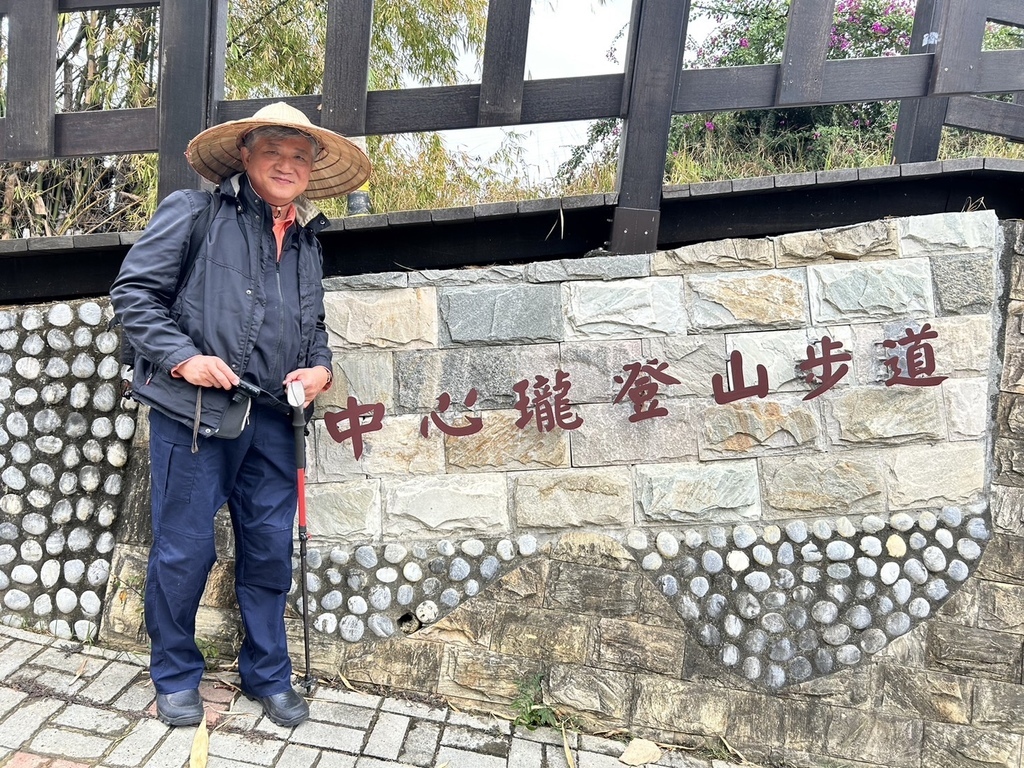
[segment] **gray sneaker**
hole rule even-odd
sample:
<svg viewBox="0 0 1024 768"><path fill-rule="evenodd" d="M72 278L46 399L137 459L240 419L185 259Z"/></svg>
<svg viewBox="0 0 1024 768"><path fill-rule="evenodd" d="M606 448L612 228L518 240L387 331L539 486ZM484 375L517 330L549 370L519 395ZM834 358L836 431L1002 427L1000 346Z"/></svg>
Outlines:
<svg viewBox="0 0 1024 768"><path fill-rule="evenodd" d="M202 700L197 689L191 689L165 694L157 694L156 700L158 720L172 726L189 726L198 725L203 719L205 715Z"/></svg>

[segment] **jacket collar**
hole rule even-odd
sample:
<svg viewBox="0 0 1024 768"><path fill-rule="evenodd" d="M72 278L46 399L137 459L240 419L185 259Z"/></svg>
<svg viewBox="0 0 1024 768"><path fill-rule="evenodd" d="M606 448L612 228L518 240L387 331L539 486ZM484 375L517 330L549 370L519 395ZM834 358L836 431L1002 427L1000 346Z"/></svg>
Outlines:
<svg viewBox="0 0 1024 768"><path fill-rule="evenodd" d="M261 206L267 206L269 212L269 205L262 200L252 187L245 173L239 173L222 182L220 186L222 195L232 198L245 207L257 208ZM309 200L305 196L300 196L293 201L296 211L296 221L300 226L310 229L312 233L316 234L329 224L328 218Z"/></svg>

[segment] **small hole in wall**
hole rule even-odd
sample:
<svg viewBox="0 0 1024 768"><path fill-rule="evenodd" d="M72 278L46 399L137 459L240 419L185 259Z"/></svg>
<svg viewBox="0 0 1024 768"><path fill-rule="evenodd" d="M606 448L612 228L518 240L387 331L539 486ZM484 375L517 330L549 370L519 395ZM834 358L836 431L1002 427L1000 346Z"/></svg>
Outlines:
<svg viewBox="0 0 1024 768"><path fill-rule="evenodd" d="M412 613L406 613L398 618L398 626L402 633L408 635L418 631L422 626L422 624L418 618Z"/></svg>

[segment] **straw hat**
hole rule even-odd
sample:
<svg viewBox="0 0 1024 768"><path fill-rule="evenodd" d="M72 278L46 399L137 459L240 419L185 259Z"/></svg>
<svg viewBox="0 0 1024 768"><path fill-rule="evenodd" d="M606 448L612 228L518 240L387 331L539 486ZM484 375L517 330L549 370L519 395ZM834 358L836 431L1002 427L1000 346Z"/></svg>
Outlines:
<svg viewBox="0 0 1024 768"><path fill-rule="evenodd" d="M333 198L360 187L370 175L371 167L366 154L355 144L339 134L312 124L303 112L283 102L276 102L260 109L252 117L226 122L203 131L190 141L185 152L187 160L201 176L216 183L244 170L241 157L241 148L244 137L254 129L265 126L290 127L310 136L320 144L321 151L314 163L305 196L311 199Z"/></svg>

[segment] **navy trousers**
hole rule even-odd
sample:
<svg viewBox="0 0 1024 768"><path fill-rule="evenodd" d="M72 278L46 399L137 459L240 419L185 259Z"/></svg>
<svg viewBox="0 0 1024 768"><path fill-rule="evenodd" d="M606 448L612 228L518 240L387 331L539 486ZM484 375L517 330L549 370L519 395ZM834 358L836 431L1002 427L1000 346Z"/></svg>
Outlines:
<svg viewBox="0 0 1024 768"><path fill-rule="evenodd" d="M243 691L261 697L283 692L291 687L291 669L284 623L285 600L291 586L294 517L297 509L297 476L294 460L294 433L289 419L271 409L254 405L247 428L235 439L200 438L198 453L191 453L192 430L152 409L150 413L150 438L153 542L149 558L145 596L145 621L151 641L151 676L157 692L165 694L198 687L205 663L195 641L195 618L211 567L215 563L214 516L226 501L229 508L235 541L235 589L244 631L238 662Z"/></svg>

